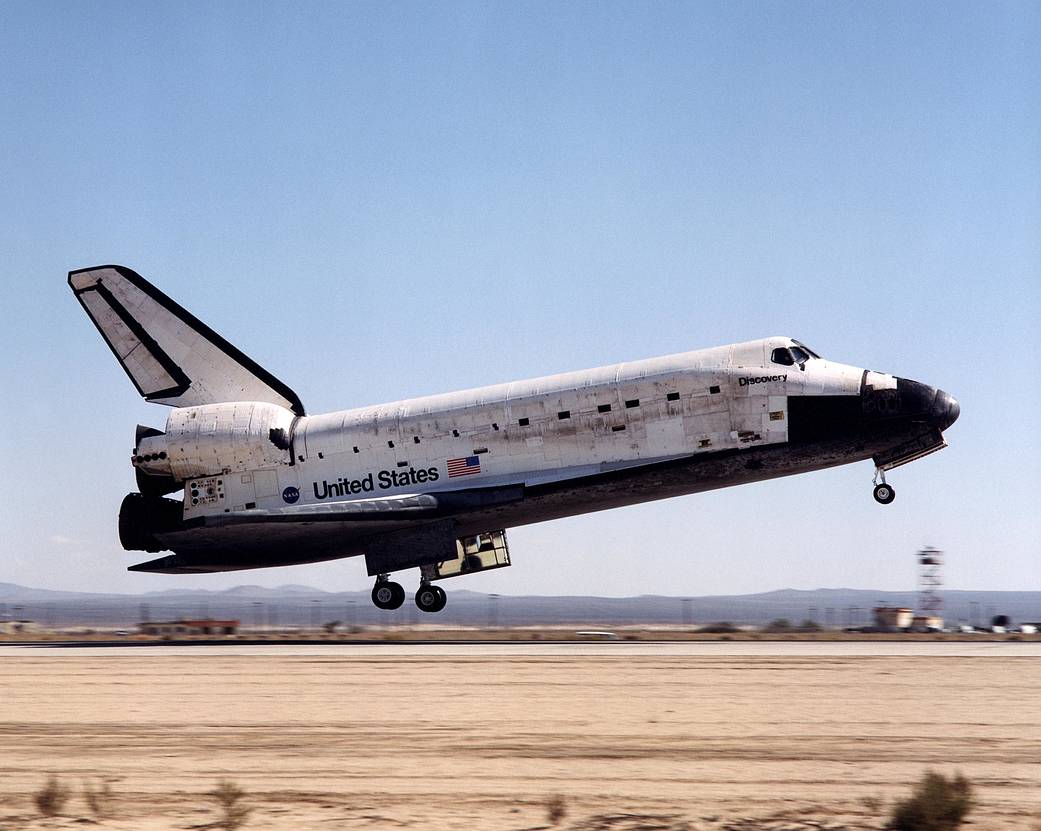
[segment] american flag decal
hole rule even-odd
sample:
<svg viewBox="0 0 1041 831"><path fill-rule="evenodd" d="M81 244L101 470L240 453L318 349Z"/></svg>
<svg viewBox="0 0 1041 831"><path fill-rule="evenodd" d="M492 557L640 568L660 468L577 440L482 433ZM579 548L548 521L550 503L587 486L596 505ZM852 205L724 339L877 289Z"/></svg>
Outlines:
<svg viewBox="0 0 1041 831"><path fill-rule="evenodd" d="M451 478L473 474L477 474L481 472L480 461L479 457L475 455L473 456L457 458L447 460L448 477Z"/></svg>

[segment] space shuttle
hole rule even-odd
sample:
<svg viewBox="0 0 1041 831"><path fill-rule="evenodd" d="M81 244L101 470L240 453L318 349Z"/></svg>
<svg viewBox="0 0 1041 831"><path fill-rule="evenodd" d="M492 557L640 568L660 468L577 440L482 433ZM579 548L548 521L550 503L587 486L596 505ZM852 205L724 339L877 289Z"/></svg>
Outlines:
<svg viewBox="0 0 1041 831"><path fill-rule="evenodd" d="M129 567L132 572L202 573L281 566L360 556L375 581L371 598L379 609L399 608L406 590L390 577L397 571L419 569L415 604L424 612L439 612L446 604L442 580L510 565L507 528L870 460L874 466L874 499L888 505L896 495L884 474L947 446L943 434L960 415L955 398L928 384L832 361L791 337L773 337L585 370L309 416L297 393L139 275L124 266L106 265L69 272L69 286L142 397L171 408L164 429L138 425L131 460L138 489L123 498L117 528L123 549L164 555Z"/></svg>

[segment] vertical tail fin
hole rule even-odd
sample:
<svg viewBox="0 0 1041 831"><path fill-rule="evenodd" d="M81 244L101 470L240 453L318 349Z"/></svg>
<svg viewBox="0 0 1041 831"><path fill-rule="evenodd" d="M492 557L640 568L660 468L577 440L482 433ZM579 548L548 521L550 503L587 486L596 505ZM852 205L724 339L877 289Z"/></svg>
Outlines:
<svg viewBox="0 0 1041 831"><path fill-rule="evenodd" d="M141 395L148 401L178 407L235 401L264 401L282 406L304 416L304 408L296 393L132 270L115 264L69 272L68 282L77 298L100 332Z"/></svg>

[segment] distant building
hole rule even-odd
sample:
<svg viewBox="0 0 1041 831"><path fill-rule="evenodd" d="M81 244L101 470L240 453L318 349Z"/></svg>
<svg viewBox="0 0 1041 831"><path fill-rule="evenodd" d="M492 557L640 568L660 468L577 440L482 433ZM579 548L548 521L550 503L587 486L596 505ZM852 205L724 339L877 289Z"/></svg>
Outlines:
<svg viewBox="0 0 1041 831"><path fill-rule="evenodd" d="M163 622L144 622L138 625L141 634L166 637L181 636L224 636L237 634L240 622L235 620L196 619L198 620L183 620Z"/></svg>
<svg viewBox="0 0 1041 831"><path fill-rule="evenodd" d="M874 608L875 622L875 628L884 631L900 631L909 629L912 625L914 616L912 610L907 608L882 606Z"/></svg>
<svg viewBox="0 0 1041 831"><path fill-rule="evenodd" d="M0 634L19 634L39 631L39 626L35 621L29 620L0 620Z"/></svg>
<svg viewBox="0 0 1041 831"><path fill-rule="evenodd" d="M911 630L915 632L933 632L942 631L944 623L943 617L935 615L917 615L912 618L911 626Z"/></svg>

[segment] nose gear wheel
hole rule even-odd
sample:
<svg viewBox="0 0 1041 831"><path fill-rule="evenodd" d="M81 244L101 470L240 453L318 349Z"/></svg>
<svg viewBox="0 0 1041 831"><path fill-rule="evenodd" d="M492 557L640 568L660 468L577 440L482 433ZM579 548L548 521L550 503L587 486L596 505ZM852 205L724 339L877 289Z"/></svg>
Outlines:
<svg viewBox="0 0 1041 831"><path fill-rule="evenodd" d="M895 498L895 489L886 483L885 478L885 471L881 468L877 468L875 474L873 494L875 500L881 504L889 504L893 502Z"/></svg>
<svg viewBox="0 0 1041 831"><path fill-rule="evenodd" d="M889 504L895 500L895 491L889 484L881 483L874 487L873 492L874 499L881 504Z"/></svg>

